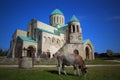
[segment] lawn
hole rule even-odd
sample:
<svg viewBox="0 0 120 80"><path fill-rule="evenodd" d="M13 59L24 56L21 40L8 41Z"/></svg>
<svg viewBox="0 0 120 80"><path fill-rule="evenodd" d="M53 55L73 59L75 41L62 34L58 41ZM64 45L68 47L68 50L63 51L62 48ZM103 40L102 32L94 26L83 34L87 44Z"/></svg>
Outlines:
<svg viewBox="0 0 120 80"><path fill-rule="evenodd" d="M92 65L90 64L94 65L101 64L105 65L109 65L110 63L110 65L114 64L112 65L116 64L120 64L120 63L116 62L109 61L100 59L95 59L97 60L87 61L86 62L87 65Z"/></svg>
<svg viewBox="0 0 120 80"><path fill-rule="evenodd" d="M86 61L87 66L89 64L94 64L92 65L97 64L120 64L120 63L116 62L113 62L107 61L101 58L97 58L94 60L90 61ZM34 64L37 65L56 65L57 64L57 60L55 59L42 59L39 61L34 61ZM17 65L19 61L18 60L18 59L13 60L11 59L4 58L0 58L0 65ZM118 60L120 60L120 58L115 58Z"/></svg>
<svg viewBox="0 0 120 80"><path fill-rule="evenodd" d="M66 70L68 74L69 75L65 75L63 74L59 76L57 73L57 68L36 68L27 70L23 69L13 68L0 68L0 80L120 80L120 67L118 66L110 66L108 67L89 67L88 69L88 73L86 77L81 76L83 75L79 76L74 76L73 73L73 68L67 68Z"/></svg>

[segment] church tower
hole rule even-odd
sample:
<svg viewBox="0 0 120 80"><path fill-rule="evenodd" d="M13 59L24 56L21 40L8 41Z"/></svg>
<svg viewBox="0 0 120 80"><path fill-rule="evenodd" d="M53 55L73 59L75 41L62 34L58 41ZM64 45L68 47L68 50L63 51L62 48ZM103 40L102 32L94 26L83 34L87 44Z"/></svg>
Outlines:
<svg viewBox="0 0 120 80"><path fill-rule="evenodd" d="M77 19L75 15L74 14L68 24L68 28L69 32L68 37L69 43L82 43L82 31L79 20Z"/></svg>
<svg viewBox="0 0 120 80"><path fill-rule="evenodd" d="M51 13L50 18L50 25L56 27L58 25L62 26L62 24L63 26L65 22L64 19L64 14L58 9L56 9Z"/></svg>

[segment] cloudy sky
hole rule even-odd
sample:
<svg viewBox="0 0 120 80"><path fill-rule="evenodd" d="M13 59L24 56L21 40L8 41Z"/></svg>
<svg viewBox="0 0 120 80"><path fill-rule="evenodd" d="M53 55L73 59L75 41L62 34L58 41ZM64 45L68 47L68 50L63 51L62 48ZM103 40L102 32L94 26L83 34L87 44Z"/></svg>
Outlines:
<svg viewBox="0 0 120 80"><path fill-rule="evenodd" d="M51 12L56 8L61 10L64 14L66 22L64 23L68 23L72 15L76 15L76 16L80 21L83 32L83 39L90 39L94 46L95 52L104 52L108 49L110 49L114 51L115 52L120 52L120 0L0 0L0 48L2 48L5 50L9 49L10 43L11 38L12 40L12 36L16 29L18 29L27 30L27 26L29 22L32 18L34 18L45 23L49 24L49 17Z"/></svg>

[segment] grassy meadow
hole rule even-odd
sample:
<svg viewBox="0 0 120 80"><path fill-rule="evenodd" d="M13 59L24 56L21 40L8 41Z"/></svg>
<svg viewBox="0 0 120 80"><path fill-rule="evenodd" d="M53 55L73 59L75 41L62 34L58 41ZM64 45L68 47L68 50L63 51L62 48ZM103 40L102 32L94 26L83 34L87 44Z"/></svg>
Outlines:
<svg viewBox="0 0 120 80"><path fill-rule="evenodd" d="M42 59L39 61L34 61L34 64L37 65L56 65L57 64L57 60L53 59ZM96 60L89 61L85 61L87 65L92 64L92 65L99 64L120 64L120 63L116 62L107 61L102 59L94 59ZM0 57L0 65L17 65L19 63L18 59L14 60L10 60L5 58L6 59L1 59ZM117 61L119 59L120 60L118 57Z"/></svg>
<svg viewBox="0 0 120 80"><path fill-rule="evenodd" d="M0 80L120 80L120 67L118 66L110 66L106 67L89 67L88 70L87 76L85 77L81 75L82 76L74 76L73 72L73 68L66 68L66 70L68 74L69 75L63 75L65 74L59 75L57 73L57 68L37 68L25 70L26 69L10 68L0 68Z"/></svg>

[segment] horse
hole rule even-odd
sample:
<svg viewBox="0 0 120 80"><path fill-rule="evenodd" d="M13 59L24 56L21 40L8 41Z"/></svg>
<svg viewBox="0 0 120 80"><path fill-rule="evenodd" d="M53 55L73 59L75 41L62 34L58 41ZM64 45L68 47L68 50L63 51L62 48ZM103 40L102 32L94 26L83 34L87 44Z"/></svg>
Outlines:
<svg viewBox="0 0 120 80"><path fill-rule="evenodd" d="M87 68L84 61L80 55L78 54L73 54L75 53L69 54L67 54L58 52L54 54L53 57L55 58L56 57L57 58L58 66L58 73L60 76L61 72L61 67L63 71L66 76L67 74L65 70L65 65L68 66L73 66L74 70L74 74L75 76L77 71L78 72L78 76L80 76L80 70L79 72L80 68L83 75L86 75L87 71Z"/></svg>

